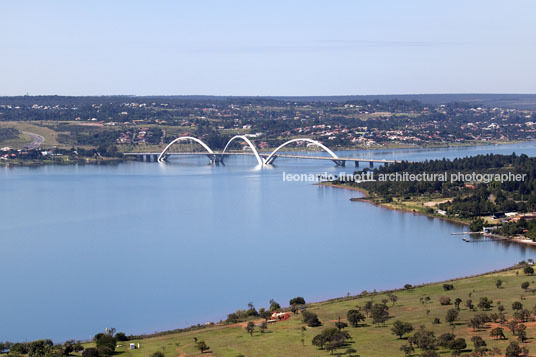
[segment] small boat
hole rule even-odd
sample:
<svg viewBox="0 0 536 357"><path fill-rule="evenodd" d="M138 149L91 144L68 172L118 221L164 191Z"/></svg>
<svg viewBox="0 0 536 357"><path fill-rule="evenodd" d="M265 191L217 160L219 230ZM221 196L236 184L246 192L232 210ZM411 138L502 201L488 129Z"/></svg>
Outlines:
<svg viewBox="0 0 536 357"><path fill-rule="evenodd" d="M461 239L466 242L470 242L470 240L466 238Z"/></svg>

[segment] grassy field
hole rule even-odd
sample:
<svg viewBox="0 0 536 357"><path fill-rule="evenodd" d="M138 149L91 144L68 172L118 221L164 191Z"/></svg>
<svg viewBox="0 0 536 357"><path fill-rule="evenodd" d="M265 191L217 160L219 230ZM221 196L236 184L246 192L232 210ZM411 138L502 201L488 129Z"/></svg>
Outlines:
<svg viewBox="0 0 536 357"><path fill-rule="evenodd" d="M0 127L9 127L14 128L22 132L23 131L35 133L44 137L46 141L42 144L46 147L60 145L57 140L58 133L53 130L43 126L37 123L29 122L23 121L25 122L0 122ZM31 143L31 138L23 134L22 133L20 140L7 142L2 143L3 146L10 146L16 148L22 148L26 144Z"/></svg>
<svg viewBox="0 0 536 357"><path fill-rule="evenodd" d="M416 329L423 325L437 336L448 331L466 339L468 348L463 353L470 353L473 347L470 338L475 335L480 335L486 341L489 348L496 346L504 352L508 344L518 339L504 326L504 330L507 340L493 340L489 335L491 328L499 326L499 323L488 323L485 328L475 331L466 324L474 315L483 311L470 311L465 305L466 299L471 299L476 306L481 297L487 297L493 300L492 309L484 312L488 314L498 311L497 306L501 304L506 308L505 315L508 320L513 318L512 302L519 301L532 313L530 320L526 322L528 341L522 345L536 352L536 325L533 308L536 304L536 294L521 288L521 282L530 281L530 288L536 288L534 276L525 276L520 268L452 281L454 290L444 291L443 282L394 292L399 300L393 305L388 301L390 318L384 325L373 325L371 319L367 318L363 326L345 328L352 337L347 346L336 351L334 355L344 355L347 348L354 348L359 356L403 356L400 347L408 341L399 339L390 332L394 321L399 320L411 323ZM324 328L333 327L340 315L342 321L346 321L346 312L358 306L363 306L368 300L378 303L387 298L386 292L364 296L343 298L336 300L307 305L308 310L317 313L324 326L306 328L302 345L302 327L306 326L302 321L302 314L294 315L288 320L270 325L264 334L257 330L251 337L244 329L245 323L232 325L217 325L200 330L173 334L125 342L117 349L121 356L135 357L148 356L157 351L163 352L165 356L197 356L201 355L195 346L194 337L207 343L210 347L210 352L205 352L205 356L330 356L329 352L316 348L311 342L314 336L320 333ZM444 321L447 310L453 309L454 305L441 306L439 299L443 296L450 297L453 302L457 297L463 300L459 314L459 319L453 326ZM140 344L140 349L129 350L127 345L131 342ZM444 355L450 355L452 351L442 348L437 351ZM496 282L499 278L504 282L501 288L496 288ZM441 324L432 324L435 317L440 318ZM430 298L429 303L421 303L426 296ZM418 356L421 352L417 348L414 355Z"/></svg>

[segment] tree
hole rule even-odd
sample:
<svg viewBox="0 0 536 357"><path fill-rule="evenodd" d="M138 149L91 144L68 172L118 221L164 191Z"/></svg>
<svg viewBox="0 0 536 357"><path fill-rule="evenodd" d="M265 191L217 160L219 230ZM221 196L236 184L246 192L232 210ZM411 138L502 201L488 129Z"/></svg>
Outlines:
<svg viewBox="0 0 536 357"><path fill-rule="evenodd" d="M518 344L517 342L512 342L507 346L505 357L521 357L523 352L521 348Z"/></svg>
<svg viewBox="0 0 536 357"><path fill-rule="evenodd" d="M291 312L295 313L293 314L298 314L299 310L302 305L296 304L292 304L290 307Z"/></svg>
<svg viewBox="0 0 536 357"><path fill-rule="evenodd" d="M516 330L516 334L520 342L526 342L527 338L526 325L522 324L519 324Z"/></svg>
<svg viewBox="0 0 536 357"><path fill-rule="evenodd" d="M317 314L309 311L304 311L302 315L303 321L305 323L310 327L316 327L321 325L321 321L318 318Z"/></svg>
<svg viewBox="0 0 536 357"><path fill-rule="evenodd" d="M490 337L494 339L502 339L502 340L506 339L503 328L497 327L495 328L493 328L490 332Z"/></svg>
<svg viewBox="0 0 536 357"><path fill-rule="evenodd" d="M457 320L459 313L460 312L456 309L449 309L446 314L445 320L451 325Z"/></svg>
<svg viewBox="0 0 536 357"><path fill-rule="evenodd" d="M388 293L388 297L392 304L393 307L394 305L398 300L398 297L395 295L390 293L389 295Z"/></svg>
<svg viewBox="0 0 536 357"><path fill-rule="evenodd" d="M124 332L118 332L115 336L116 340L119 341L128 341L129 339Z"/></svg>
<svg viewBox="0 0 536 357"><path fill-rule="evenodd" d="M28 355L30 357L39 357L44 356L50 354L54 354L52 350L51 349L53 346L53 342L49 339L45 339L47 340L37 340L30 343L29 342L28 349L29 350Z"/></svg>
<svg viewBox="0 0 536 357"><path fill-rule="evenodd" d="M321 349L323 348L325 343L326 343L326 339L324 335L320 334L318 335L317 335L312 339L312 343L313 345L318 347Z"/></svg>
<svg viewBox="0 0 536 357"><path fill-rule="evenodd" d="M344 345L346 340L350 338L350 335L346 332L340 331L335 328L327 328L322 331L322 333L314 337L312 343L316 346L320 348L324 347L327 351L332 351Z"/></svg>
<svg viewBox="0 0 536 357"><path fill-rule="evenodd" d="M272 313L270 311L263 309L265 308L260 308L262 309L259 309L259 316L265 319L265 321L266 321L271 318Z"/></svg>
<svg viewBox="0 0 536 357"><path fill-rule="evenodd" d="M162 352L158 351L154 352L152 355L151 353L151 357L164 357L164 354Z"/></svg>
<svg viewBox="0 0 536 357"><path fill-rule="evenodd" d="M263 332L264 334L264 332L267 328L268 326L266 321L262 321L259 327L259 328L262 334Z"/></svg>
<svg viewBox="0 0 536 357"><path fill-rule="evenodd" d="M356 310L349 310L347 313L347 319L352 326L354 327L358 327L359 323L360 322L365 320L365 317L360 311Z"/></svg>
<svg viewBox="0 0 536 357"><path fill-rule="evenodd" d="M502 287L503 283L504 282L500 279L499 278L496 282L496 284L495 284L498 289L500 289Z"/></svg>
<svg viewBox="0 0 536 357"><path fill-rule="evenodd" d="M374 324L383 323L385 323L389 317L388 307L384 304L374 304L371 310L371 315Z"/></svg>
<svg viewBox="0 0 536 357"><path fill-rule="evenodd" d="M529 288L530 284L529 282L524 282L521 284L521 288L525 290L527 290Z"/></svg>
<svg viewBox="0 0 536 357"><path fill-rule="evenodd" d="M415 332L410 341L418 347L423 350L432 350L436 348L437 341L433 332L425 329L424 324Z"/></svg>
<svg viewBox="0 0 536 357"><path fill-rule="evenodd" d="M464 338L457 338L452 341L451 342L448 347L452 350L455 355L459 355L467 346L466 342Z"/></svg>
<svg viewBox="0 0 536 357"><path fill-rule="evenodd" d="M77 343L75 343L73 347L74 351L79 353L83 351L84 351L84 347L80 342L79 340Z"/></svg>
<svg viewBox="0 0 536 357"><path fill-rule="evenodd" d="M370 317L370 313L372 309L373 305L373 301L367 301L364 306L363 309L367 315L367 317Z"/></svg>
<svg viewBox="0 0 536 357"><path fill-rule="evenodd" d="M512 309L515 310L519 310L523 309L523 304L521 302L515 301L517 302L512 303Z"/></svg>
<svg viewBox="0 0 536 357"><path fill-rule="evenodd" d="M493 301L489 299L486 297L481 297L479 301L478 307L482 310L490 310L492 305Z"/></svg>
<svg viewBox="0 0 536 357"><path fill-rule="evenodd" d="M527 322L530 316L530 312L526 309L521 309L523 310L515 311L513 315L515 319L516 319L523 322Z"/></svg>
<svg viewBox="0 0 536 357"><path fill-rule="evenodd" d="M443 288L445 291L449 291L454 289L454 285L452 284L443 284Z"/></svg>
<svg viewBox="0 0 536 357"><path fill-rule="evenodd" d="M336 348L336 346L335 345L331 343L327 343L325 346L325 349L332 354L333 354L333 352Z"/></svg>
<svg viewBox="0 0 536 357"><path fill-rule="evenodd" d="M456 298L454 304L457 310L459 311L460 309L460 305L462 301L462 299L458 298Z"/></svg>
<svg viewBox="0 0 536 357"><path fill-rule="evenodd" d="M529 275L533 275L534 273L534 269L530 266L526 265L528 266L525 266L524 271L523 269L524 274Z"/></svg>
<svg viewBox="0 0 536 357"><path fill-rule="evenodd" d="M211 348L202 340L200 340L196 342L196 346L200 351L203 355L204 352L209 350Z"/></svg>
<svg viewBox="0 0 536 357"><path fill-rule="evenodd" d="M511 331L511 333L515 335L516 333L517 326L519 323L515 320L511 320L506 323L507 328Z"/></svg>
<svg viewBox="0 0 536 357"><path fill-rule="evenodd" d="M410 343L408 344L404 344L404 345L400 347L400 349L405 355L406 356L411 356L414 352L415 351L412 344Z"/></svg>
<svg viewBox="0 0 536 357"><path fill-rule="evenodd" d="M109 334L101 334L103 333L95 335L94 339L96 343L96 346L99 352L99 355L104 356L112 356L115 351L116 343L116 339L112 336Z"/></svg>
<svg viewBox="0 0 536 357"><path fill-rule="evenodd" d="M483 338L480 336L474 336L470 338L473 343L476 351L477 351L480 353L484 351L487 345Z"/></svg>
<svg viewBox="0 0 536 357"><path fill-rule="evenodd" d="M486 323L490 322L491 320L489 316L484 313L474 314L473 318L470 319L469 324L473 329L474 330L484 327Z"/></svg>
<svg viewBox="0 0 536 357"><path fill-rule="evenodd" d="M255 324L251 321L249 322L248 323L245 328L248 333L252 336L255 329Z"/></svg>
<svg viewBox="0 0 536 357"><path fill-rule="evenodd" d="M483 228L485 222L484 221L482 218L476 218L478 219L474 219L470 224L469 228L471 232L480 232Z"/></svg>
<svg viewBox="0 0 536 357"><path fill-rule="evenodd" d="M269 309L271 312L281 309L281 307L279 303L278 303L273 299L271 299L270 302L270 307Z"/></svg>
<svg viewBox="0 0 536 357"><path fill-rule="evenodd" d="M259 314L257 310L255 308L252 302L249 302L248 305L248 310L246 310L245 315L246 313L246 317L252 316L256 317L260 315Z"/></svg>
<svg viewBox="0 0 536 357"><path fill-rule="evenodd" d="M341 322L339 319L339 321L335 323L335 325L339 331L340 331L345 328L348 327L348 324L344 322Z"/></svg>
<svg viewBox="0 0 536 357"><path fill-rule="evenodd" d="M392 328L391 327L392 334L396 335L400 339L406 334L407 334L413 331L414 329L412 325L409 323L398 320L396 321L395 321Z"/></svg>
<svg viewBox="0 0 536 357"><path fill-rule="evenodd" d="M295 305L305 305L305 301L303 297L295 297L289 301L289 304L290 306Z"/></svg>
<svg viewBox="0 0 536 357"><path fill-rule="evenodd" d="M75 342L72 340L68 341L66 341L63 345L63 355L67 356L74 351L74 346ZM0 348L1 350L1 346Z"/></svg>
<svg viewBox="0 0 536 357"><path fill-rule="evenodd" d="M472 301L473 300L470 299L466 300L465 305L469 310L474 310L474 306Z"/></svg>

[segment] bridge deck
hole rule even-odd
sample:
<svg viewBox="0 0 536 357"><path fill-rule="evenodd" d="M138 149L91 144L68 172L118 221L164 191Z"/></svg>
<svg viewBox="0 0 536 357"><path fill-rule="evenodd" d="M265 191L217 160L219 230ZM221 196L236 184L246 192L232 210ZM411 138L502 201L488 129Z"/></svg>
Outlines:
<svg viewBox="0 0 536 357"><path fill-rule="evenodd" d="M384 159L362 158L340 157L336 159L329 156L312 156L304 155L282 154L276 154L276 157L281 158L313 159L316 160L329 160L331 161L336 160L354 162L365 162L388 163L395 163L401 161ZM199 155L203 156L210 155L238 155L253 156L253 153L245 152L225 152L224 154L216 152L212 154L205 152L171 152L166 155L173 156L184 156ZM131 152L127 153L123 155L130 156L155 155L160 155L160 153L152 152ZM259 153L260 157L266 158L270 155L266 153Z"/></svg>

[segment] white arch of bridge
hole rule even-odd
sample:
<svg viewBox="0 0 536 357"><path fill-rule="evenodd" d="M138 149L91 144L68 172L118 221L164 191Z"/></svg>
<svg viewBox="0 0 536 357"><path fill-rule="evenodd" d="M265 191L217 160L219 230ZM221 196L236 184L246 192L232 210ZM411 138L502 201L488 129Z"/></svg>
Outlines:
<svg viewBox="0 0 536 357"><path fill-rule="evenodd" d="M179 137L170 142L160 154L158 158L158 162L164 161L166 157L166 154L170 147L177 142L182 141L188 140L189 141L193 141L201 145L207 152L207 154L214 154L214 153L211 148L202 141L199 139L194 137L188 136L182 136L184 137Z"/></svg>
<svg viewBox="0 0 536 357"><path fill-rule="evenodd" d="M339 160L339 157L332 151L327 147L321 143L315 140L306 138L296 138L298 139L293 139L286 142L281 145L274 150L264 161L265 164L270 164L274 161L276 157L275 154L284 147L292 143L297 142L307 142L312 144L321 148L329 154L334 160L334 161Z"/></svg>
<svg viewBox="0 0 536 357"><path fill-rule="evenodd" d="M264 163L263 159L260 156L255 146L246 136L241 135L237 135L233 137L227 142L227 143L221 154L221 159L219 160L223 161L223 158L226 151L228 147L235 139L239 139L245 141L252 151L257 160L259 165L263 165Z"/></svg>

